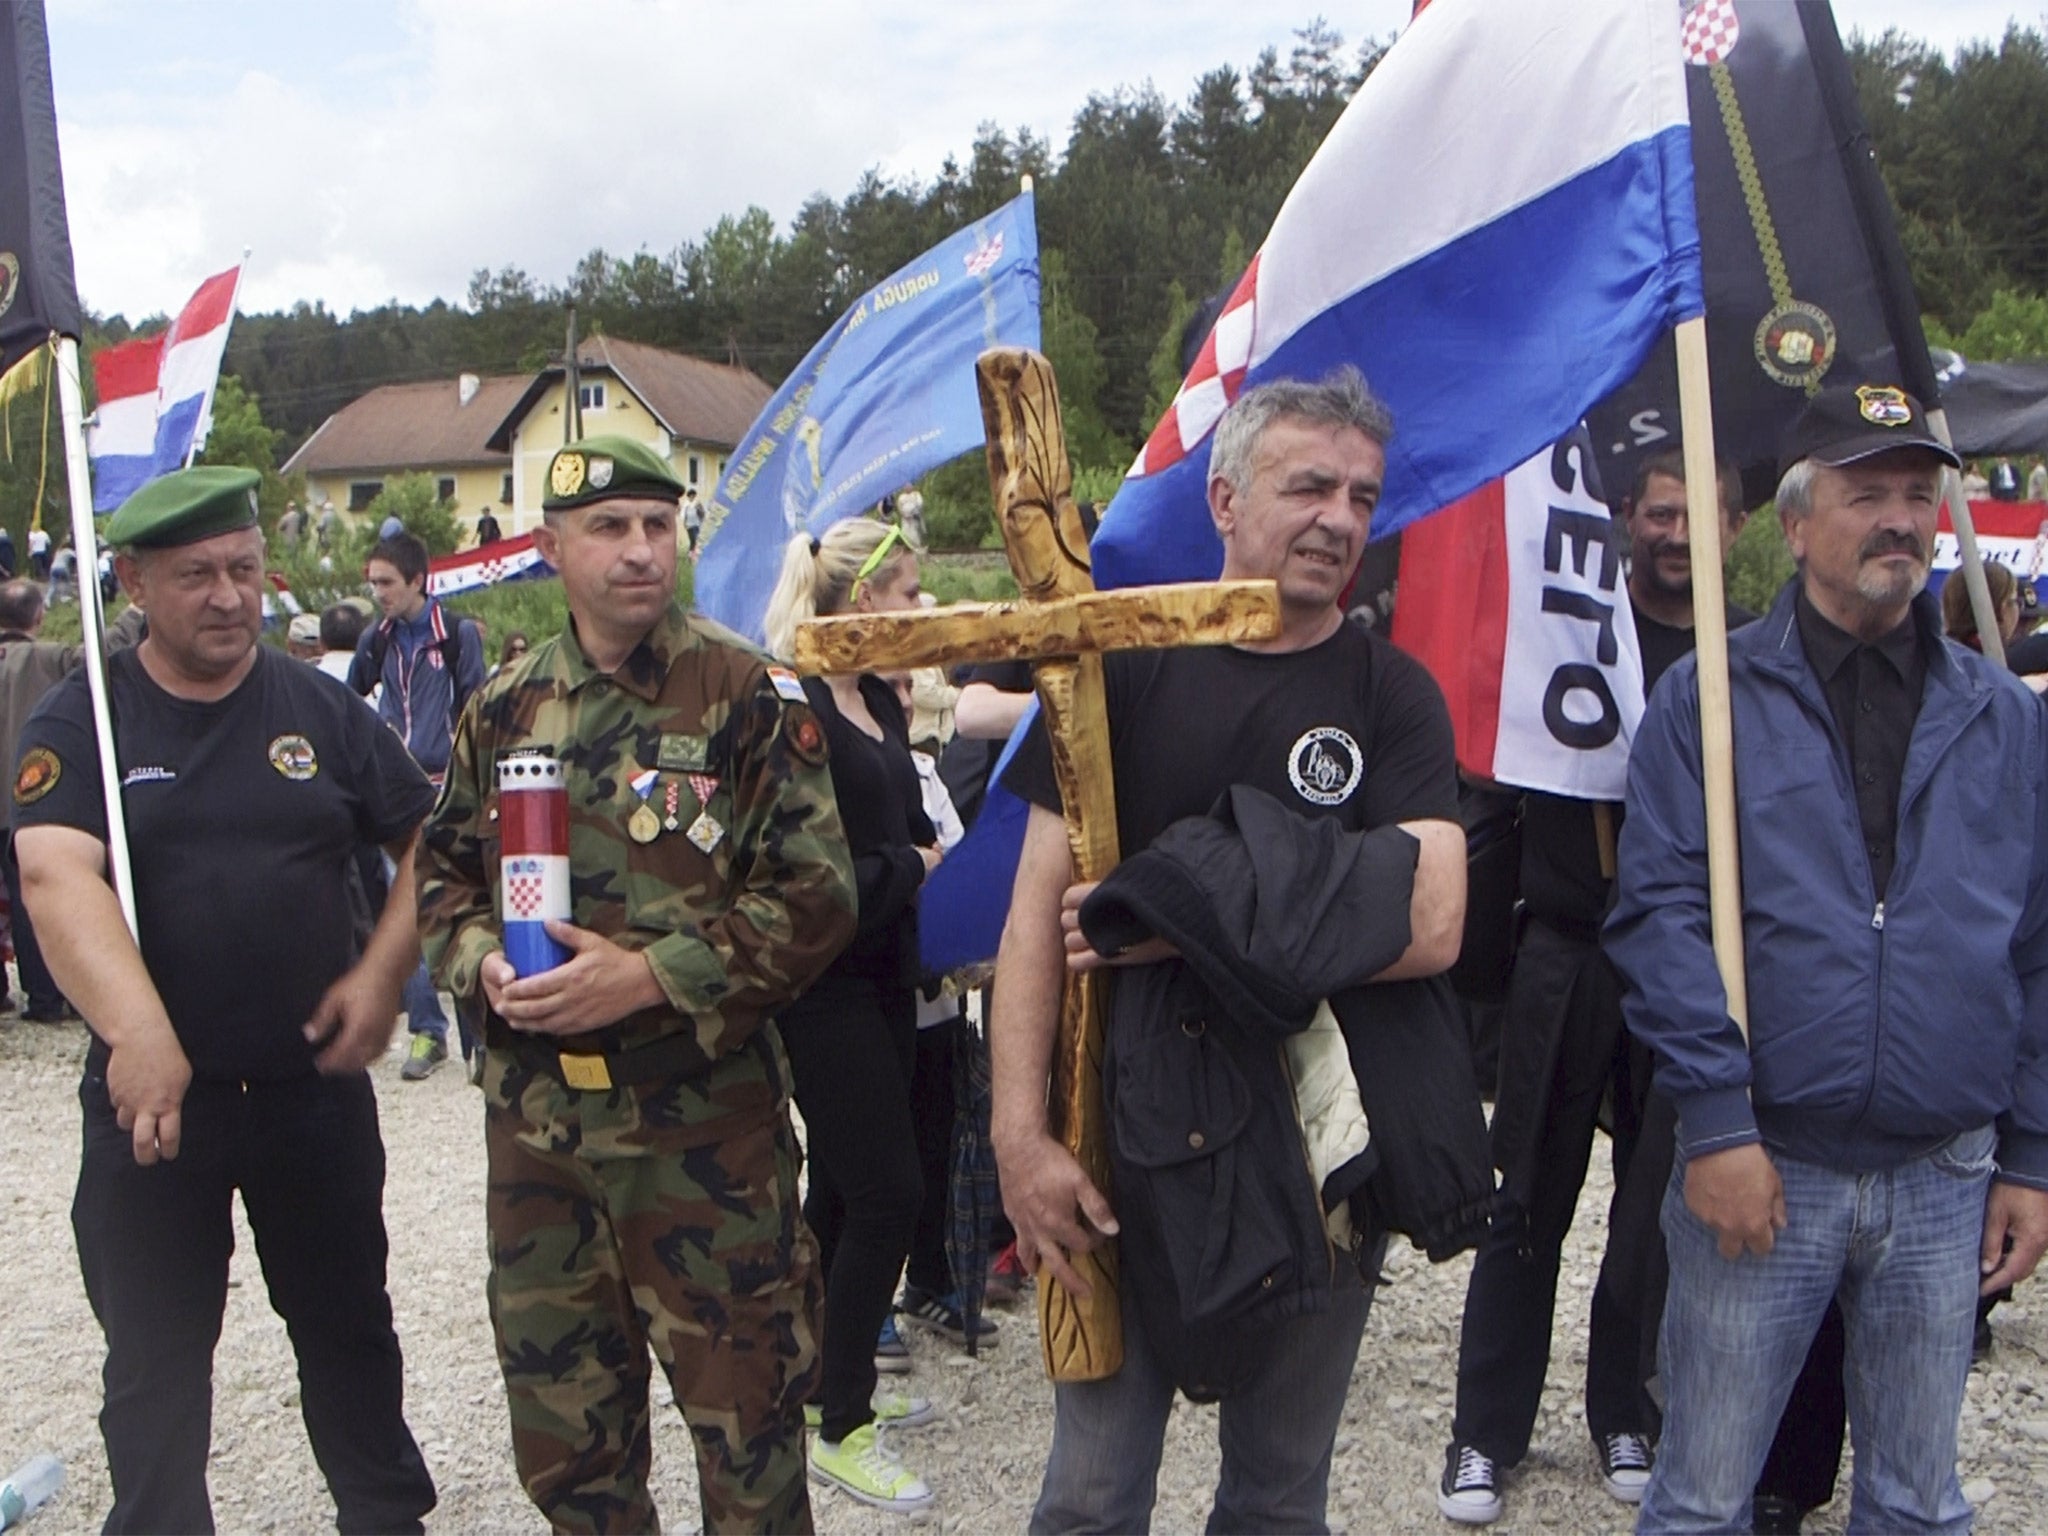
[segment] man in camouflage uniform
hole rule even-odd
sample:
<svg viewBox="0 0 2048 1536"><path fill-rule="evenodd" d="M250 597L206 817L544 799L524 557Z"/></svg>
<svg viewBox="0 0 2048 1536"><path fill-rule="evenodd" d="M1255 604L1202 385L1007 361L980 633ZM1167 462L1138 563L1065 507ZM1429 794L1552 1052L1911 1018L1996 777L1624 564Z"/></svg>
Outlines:
<svg viewBox="0 0 2048 1536"><path fill-rule="evenodd" d="M448 991L488 1003L485 1062L492 1309L522 1484L557 1530L640 1531L658 1527L649 1491L648 1345L663 1364L695 1440L706 1529L809 1530L801 1408L815 1386L820 1292L813 1239L800 1221L787 1063L771 1015L821 973L854 932L854 885L819 726L794 678L723 629L687 614L674 599L680 484L662 459L630 439L593 436L555 455L536 546L561 571L572 624L489 682L458 728L443 796L423 835L420 926L431 965ZM559 968L519 980L505 956L498 910L497 763L521 751L559 757L567 787L573 922L548 925L571 955Z"/></svg>

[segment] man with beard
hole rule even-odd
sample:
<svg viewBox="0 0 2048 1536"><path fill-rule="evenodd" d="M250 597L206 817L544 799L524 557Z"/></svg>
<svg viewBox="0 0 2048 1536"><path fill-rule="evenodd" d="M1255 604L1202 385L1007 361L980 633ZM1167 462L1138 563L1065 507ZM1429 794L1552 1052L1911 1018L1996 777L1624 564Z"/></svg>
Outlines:
<svg viewBox="0 0 2048 1536"><path fill-rule="evenodd" d="M1616 806L1533 792L1523 802L1520 885L1526 915L1506 1003L1493 1134L1494 1162L1504 1175L1502 1204L1470 1276L1461 1336L1456 1412L1437 1502L1445 1517L1466 1524L1487 1524L1501 1515L1500 1474L1527 1454L1544 1384L1562 1245L1573 1220L1603 1102L1612 1104L1612 1156L1617 1192L1623 1186L1643 1119L1648 1072L1631 1052L1623 1026L1619 981L1599 946L1599 927L1612 900ZM1683 455L1676 448L1645 459L1624 509L1630 552L1628 588L1648 689L1694 645L1693 589ZM1648 1478L1656 1415L1641 1386L1654 1369L1638 1304L1644 1288L1609 1274L1606 1262L1591 1305L1585 1407L1605 1489L1619 1501L1636 1502ZM1717 483L1724 549L1731 546L1743 522L1738 475L1724 465ZM1644 1244L1632 1241L1611 1248L1609 1263L1629 1266ZM1726 618L1731 630L1754 617L1731 605ZM1653 1206L1642 1242L1657 1244ZM1619 1192L1609 1230L1620 1227Z"/></svg>
<svg viewBox="0 0 2048 1536"><path fill-rule="evenodd" d="M1956 1437L1979 1294L2027 1277L2048 1245L2048 738L2040 705L2012 676L1940 635L1938 607L1924 592L1949 449L1929 432L1920 404L1895 386L1868 384L1822 390L1787 434L1777 507L1798 571L1767 616L1728 647L1734 737L1743 752L1739 813L1749 1030L1733 1020L1711 946L1699 707L1693 662L1679 662L1653 698L1634 745L1609 953L1627 981L1626 1020L1657 1057L1658 1084L1677 1108L1677 1155L1662 1212L1671 1275L1659 1349L1666 1421L1639 1531L1741 1529L1781 1411L1831 1299L1845 1314L1849 1416L1856 1443L1851 1529L1966 1529L1972 1514L1956 1477Z"/></svg>

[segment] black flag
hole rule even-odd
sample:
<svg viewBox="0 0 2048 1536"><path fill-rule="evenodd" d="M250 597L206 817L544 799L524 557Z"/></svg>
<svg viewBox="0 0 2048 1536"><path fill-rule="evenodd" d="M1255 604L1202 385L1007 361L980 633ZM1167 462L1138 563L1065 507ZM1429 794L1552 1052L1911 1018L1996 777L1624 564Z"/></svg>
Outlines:
<svg viewBox="0 0 2048 1536"><path fill-rule="evenodd" d="M1823 381L1902 384L1931 408L1939 394L1891 205L1875 161L1843 47L1827 0L1696 0L1686 14L1687 69L1698 214L1701 233L1717 455L1742 467L1747 504L1757 505L1774 492L1778 439L1793 415ZM1637 377L1595 412L1592 421L1610 491L1626 492L1642 455L1678 444L1676 353L1668 340Z"/></svg>
<svg viewBox="0 0 2048 1536"><path fill-rule="evenodd" d="M42 0L9 0L0 14L0 372L4 372L56 333L78 336L81 326L57 138L45 12Z"/></svg>

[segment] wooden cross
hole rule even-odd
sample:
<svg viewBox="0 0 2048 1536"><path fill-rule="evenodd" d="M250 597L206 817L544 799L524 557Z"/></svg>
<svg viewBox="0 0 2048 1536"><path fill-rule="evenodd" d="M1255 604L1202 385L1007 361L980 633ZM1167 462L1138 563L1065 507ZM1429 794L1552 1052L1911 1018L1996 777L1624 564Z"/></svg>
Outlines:
<svg viewBox="0 0 2048 1536"><path fill-rule="evenodd" d="M1117 823L1101 655L1106 651L1233 643L1270 638L1280 629L1277 587L1271 580L1192 583L1098 593L1093 588L1085 530L1071 493L1071 474L1053 371L1043 355L1019 348L982 353L977 369L995 511L1021 597L1014 603L960 605L929 613L848 614L806 623L797 630L794 661L807 672L894 671L975 661L1030 660L1049 735L1077 880L1104 878L1118 862ZM1105 995L1099 972L1066 977L1048 1108L1052 1128L1101 1190L1111 1189L1101 1081ZM1042 1273L1038 1290L1045 1368L1055 1382L1111 1377L1123 1362L1115 1245L1107 1242L1072 1260L1093 1291L1083 1302Z"/></svg>

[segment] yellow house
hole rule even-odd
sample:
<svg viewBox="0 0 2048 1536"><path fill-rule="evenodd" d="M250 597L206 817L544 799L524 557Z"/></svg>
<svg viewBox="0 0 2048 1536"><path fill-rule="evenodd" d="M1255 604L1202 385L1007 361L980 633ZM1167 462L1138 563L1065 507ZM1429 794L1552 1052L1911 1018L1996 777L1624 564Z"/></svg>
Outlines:
<svg viewBox="0 0 2048 1536"><path fill-rule="evenodd" d="M773 393L771 387L750 371L614 338L596 335L577 347L582 434L621 434L647 444L669 461L684 484L697 490L699 501L709 502L729 455ZM554 365L532 378L502 416L486 447L508 457L510 520L501 517L507 534L523 531L538 522L549 460L565 441L566 369Z"/></svg>
<svg viewBox="0 0 2048 1536"><path fill-rule="evenodd" d="M450 502L472 541L477 518L492 511L508 534L513 496L511 455L487 445L495 430L532 381L525 375L485 377L466 373L456 380L380 386L331 415L282 466L283 475L304 474L309 507L318 509L328 502L343 513L361 513L391 480L410 473L433 477L442 500Z"/></svg>

